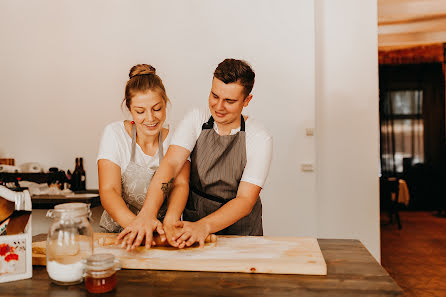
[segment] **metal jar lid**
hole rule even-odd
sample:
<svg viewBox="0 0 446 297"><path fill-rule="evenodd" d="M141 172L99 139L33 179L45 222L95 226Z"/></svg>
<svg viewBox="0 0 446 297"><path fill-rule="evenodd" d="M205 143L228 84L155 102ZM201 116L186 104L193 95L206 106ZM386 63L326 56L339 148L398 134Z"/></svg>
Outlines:
<svg viewBox="0 0 446 297"><path fill-rule="evenodd" d="M86 270L89 271L96 271L107 270L112 268L114 269L116 265L115 257L113 254L107 253L102 253L98 254L94 254L90 256L86 259Z"/></svg>

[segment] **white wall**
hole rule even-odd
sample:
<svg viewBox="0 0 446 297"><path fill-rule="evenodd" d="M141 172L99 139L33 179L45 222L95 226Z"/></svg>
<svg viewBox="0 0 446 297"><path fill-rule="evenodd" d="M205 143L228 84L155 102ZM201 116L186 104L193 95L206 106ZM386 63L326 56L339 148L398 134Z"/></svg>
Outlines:
<svg viewBox="0 0 446 297"><path fill-rule="evenodd" d="M197 1L62 1L48 0L36 2L8 0L0 2L0 140L0 156L14 157L17 163L36 161L47 167L73 168L75 156L84 156L88 188L97 188L97 171L95 159L99 139L105 124L128 116L119 109L129 68L136 63L151 63L163 79L172 104L171 121L174 125L190 106L206 104L213 70L220 61L227 57L243 58L250 62L256 73L256 83L248 113L261 121L274 136L274 155L269 178L263 192L265 234L269 235L352 236L367 240L366 245L378 255L375 225L377 214L364 221L364 230L353 234L349 225L334 219L347 213L358 217L362 214L347 211L356 197L343 197L350 193L343 189L350 181L339 179L334 187L331 178L336 166L327 164L348 158L315 147L315 138L319 146L341 144L344 139L334 127L326 127L339 111L344 119L349 117L350 100L342 100L334 114L326 114L325 109L331 108L334 85L350 86L349 76L339 75L335 81L323 75L324 70L332 71L332 63L341 65L342 61L326 61L339 58L327 53L323 46L338 46L331 41L340 33L335 29L350 25L358 30L373 30L376 17L367 12L364 23L352 23L356 10L343 11L345 1L335 4L310 0L292 1ZM321 36L314 25L337 17L332 11L326 12L325 6L347 15L344 25L333 23L334 28L325 28ZM300 163L316 161L316 153L321 159L315 172L306 173L300 172ZM329 216L323 203L332 203L325 197L328 192L336 194L329 197L338 202L336 212ZM366 90L367 95L356 104L368 105L377 88L376 84ZM363 36L353 35L364 48L372 37L368 34ZM371 206L376 205L379 196L372 197L374 189L364 198ZM364 179L375 174L376 163L370 168L364 165ZM315 126L317 120L316 137L305 136L305 128ZM358 85L365 85L367 77L355 75ZM356 157L369 156L368 149L356 152ZM371 61L355 60L359 67ZM322 97L314 93L320 88L325 89ZM366 133L367 141L378 141ZM377 124L374 118L366 127ZM367 120L375 117L373 111ZM316 109L316 104L326 104ZM358 3L356 8L363 12ZM378 144L373 143L370 150Z"/></svg>
<svg viewBox="0 0 446 297"><path fill-rule="evenodd" d="M317 168L317 233L319 237L338 238L358 238L379 261L380 257L378 178L379 142L377 31L377 0L364 1L348 0L315 0L316 18L316 102Z"/></svg>

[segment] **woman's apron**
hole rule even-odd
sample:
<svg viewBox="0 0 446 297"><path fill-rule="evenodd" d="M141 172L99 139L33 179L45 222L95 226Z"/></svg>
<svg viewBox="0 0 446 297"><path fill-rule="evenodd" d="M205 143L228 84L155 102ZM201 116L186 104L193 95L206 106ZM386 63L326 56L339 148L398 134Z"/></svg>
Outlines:
<svg viewBox="0 0 446 297"><path fill-rule="evenodd" d="M191 154L190 190L189 197L183 216L184 221L196 221L214 212L226 203L236 197L240 181L247 161L246 154L246 146L245 121L241 115L241 127L239 132L234 135L219 135L214 129L214 118L211 116L207 123L203 124L201 133ZM224 235L263 235L262 216L262 204L259 196L250 214L244 217L232 225L218 232L217 234Z"/></svg>
<svg viewBox="0 0 446 297"><path fill-rule="evenodd" d="M154 166L140 165L135 162L136 136L136 127L133 123L132 128L132 133L131 156L130 161L125 171L121 176L121 182L122 196L127 206L133 213L137 215L142 207L145 200L149 184L154 174L158 167ZM113 232L115 233L120 232L124 229L111 218L111 217L104 209L100 222L100 226L107 232ZM158 219L162 222L167 210L167 202L165 199L158 213ZM160 164L163 157L163 145L162 134L160 131L159 135L158 154Z"/></svg>

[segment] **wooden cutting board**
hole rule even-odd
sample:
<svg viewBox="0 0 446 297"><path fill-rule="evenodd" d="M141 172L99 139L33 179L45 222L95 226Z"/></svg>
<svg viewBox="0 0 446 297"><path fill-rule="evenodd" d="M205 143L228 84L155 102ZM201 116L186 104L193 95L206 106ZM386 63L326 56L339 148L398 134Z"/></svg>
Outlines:
<svg viewBox="0 0 446 297"><path fill-rule="evenodd" d="M139 247L133 251L129 252L113 244L104 244L113 240L116 234L95 234L94 253L111 253L119 258L122 268L135 269L196 271L231 272L293 274L327 275L327 267L316 238L306 237L230 236L218 236L216 243L209 243L203 248L195 247L180 249L169 247L157 247L149 249ZM34 242L33 247L33 265L45 265L46 260L45 251L45 242Z"/></svg>

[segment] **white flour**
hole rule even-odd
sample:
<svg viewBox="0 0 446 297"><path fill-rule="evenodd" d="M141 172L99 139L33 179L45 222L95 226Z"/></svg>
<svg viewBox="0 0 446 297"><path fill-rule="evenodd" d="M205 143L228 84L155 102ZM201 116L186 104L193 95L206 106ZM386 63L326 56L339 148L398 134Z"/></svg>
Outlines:
<svg viewBox="0 0 446 297"><path fill-rule="evenodd" d="M207 246L202 249L196 248L186 249L152 249L129 252L120 248L116 245L104 246L95 246L95 253L112 253L116 256L121 257L128 257L132 255L143 258L190 259L253 259L271 259L280 257L285 252L291 248L299 246L301 244L296 242L277 241L266 239L259 237L241 237L237 238L219 238L216 246ZM234 246L238 246L235 251ZM258 248L260 247L268 247L266 248Z"/></svg>
<svg viewBox="0 0 446 297"><path fill-rule="evenodd" d="M80 261L70 264L62 264L56 261L47 261L47 270L50 277L54 280L62 282L74 282L82 279L84 270L84 264Z"/></svg>

